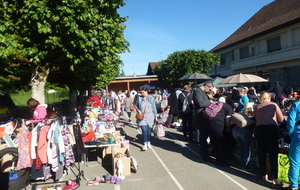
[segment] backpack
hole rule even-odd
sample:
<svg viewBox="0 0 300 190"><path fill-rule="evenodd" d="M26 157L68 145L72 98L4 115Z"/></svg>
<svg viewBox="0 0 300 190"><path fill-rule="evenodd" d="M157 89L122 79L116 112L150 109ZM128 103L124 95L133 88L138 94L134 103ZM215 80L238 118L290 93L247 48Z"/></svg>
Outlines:
<svg viewBox="0 0 300 190"><path fill-rule="evenodd" d="M184 113L190 113L192 111L191 108L191 107L188 102L188 97L190 93L186 94L188 95L186 97L184 93L181 94L184 96L184 99L181 112Z"/></svg>
<svg viewBox="0 0 300 190"><path fill-rule="evenodd" d="M222 108L223 106L223 102L220 102L214 101L202 110L202 115L204 118L211 119L215 117L219 112Z"/></svg>

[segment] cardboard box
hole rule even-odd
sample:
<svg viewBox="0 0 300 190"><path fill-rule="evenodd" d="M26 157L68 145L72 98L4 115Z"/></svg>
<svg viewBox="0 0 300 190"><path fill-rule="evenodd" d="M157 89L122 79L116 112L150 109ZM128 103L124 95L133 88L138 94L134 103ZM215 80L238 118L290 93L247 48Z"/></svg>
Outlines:
<svg viewBox="0 0 300 190"><path fill-rule="evenodd" d="M114 152L115 152L113 159L113 175L119 176L118 175L118 162L121 162L123 165L124 166L123 171L123 175L126 176L130 176L131 174L131 162L129 150L126 148L115 148ZM115 157L115 156L118 152L122 153L126 155L126 157L118 158Z"/></svg>

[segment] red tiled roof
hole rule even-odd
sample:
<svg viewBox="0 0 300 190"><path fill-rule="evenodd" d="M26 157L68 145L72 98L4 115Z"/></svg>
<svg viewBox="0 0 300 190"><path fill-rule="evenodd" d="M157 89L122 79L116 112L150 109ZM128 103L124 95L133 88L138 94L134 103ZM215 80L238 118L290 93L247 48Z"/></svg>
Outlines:
<svg viewBox="0 0 300 190"><path fill-rule="evenodd" d="M159 62L149 62L149 64L152 70L156 67Z"/></svg>
<svg viewBox="0 0 300 190"><path fill-rule="evenodd" d="M300 22L300 0L276 0L271 3L263 7L253 16L238 29L230 36L225 40L211 50L209 51L214 52L220 50L244 41L258 36L279 28L290 25L295 23Z"/></svg>

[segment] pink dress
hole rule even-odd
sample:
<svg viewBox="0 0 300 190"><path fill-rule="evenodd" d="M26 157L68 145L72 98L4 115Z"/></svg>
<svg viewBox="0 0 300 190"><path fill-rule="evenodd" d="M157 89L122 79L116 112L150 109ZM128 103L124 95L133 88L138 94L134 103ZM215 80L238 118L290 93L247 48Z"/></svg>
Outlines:
<svg viewBox="0 0 300 190"><path fill-rule="evenodd" d="M18 146L18 157L17 168L21 169L29 167L31 167L30 153L29 149L29 145L28 134L29 132L23 121L22 128L21 126L19 139Z"/></svg>

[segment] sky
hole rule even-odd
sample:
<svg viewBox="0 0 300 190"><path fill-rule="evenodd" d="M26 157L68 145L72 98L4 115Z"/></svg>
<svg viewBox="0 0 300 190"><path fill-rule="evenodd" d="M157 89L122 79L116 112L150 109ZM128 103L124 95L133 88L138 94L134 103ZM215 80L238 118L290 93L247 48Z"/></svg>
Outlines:
<svg viewBox="0 0 300 190"><path fill-rule="evenodd" d="M121 59L124 65L122 68L126 76L135 75L146 75L149 62L157 62L162 60L166 60L169 55L177 51L182 51L190 49L209 51L227 38L264 6L274 1L272 0L123 0L127 4L118 10L121 17L128 16L129 18L125 23L126 27L124 34L125 38L130 44L129 48L130 52L121 54Z"/></svg>

